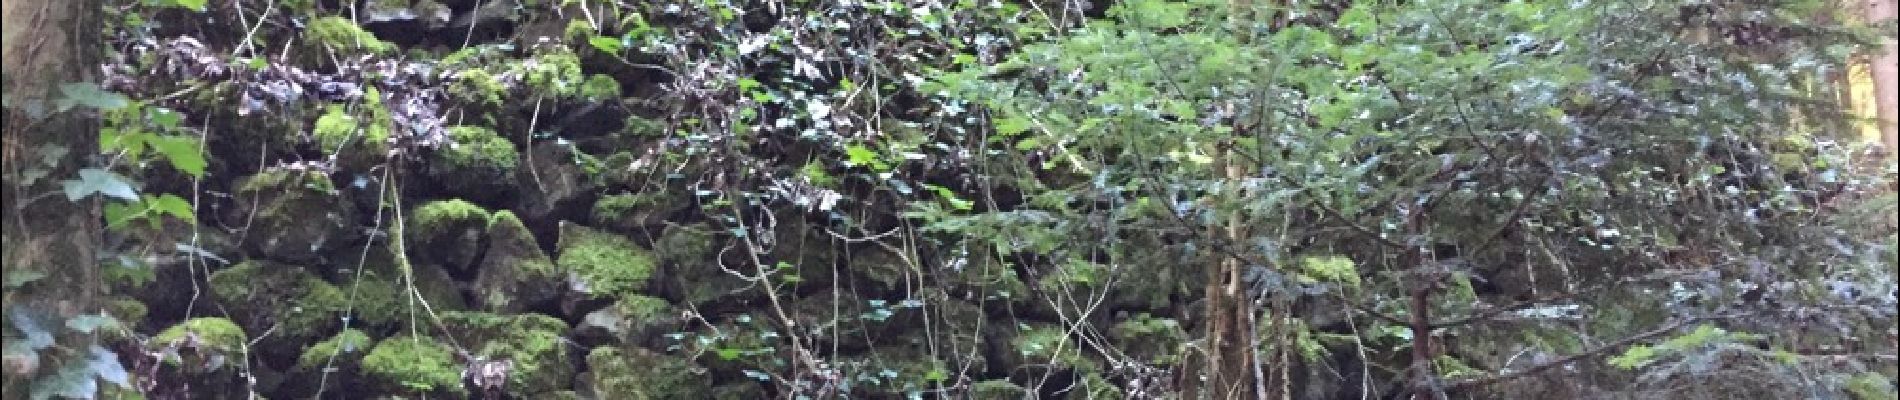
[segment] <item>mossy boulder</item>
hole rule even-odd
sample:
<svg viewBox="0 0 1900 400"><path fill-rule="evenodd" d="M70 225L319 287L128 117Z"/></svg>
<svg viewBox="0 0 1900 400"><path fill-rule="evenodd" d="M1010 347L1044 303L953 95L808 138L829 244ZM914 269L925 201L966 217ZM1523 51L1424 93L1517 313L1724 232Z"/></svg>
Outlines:
<svg viewBox="0 0 1900 400"><path fill-rule="evenodd" d="M411 320L417 314L411 314L411 289L428 303L429 308L437 311L464 310L467 306L451 275L443 267L427 263L403 263L386 247L377 246L369 249L361 272L349 268L338 272L348 278L339 288L356 294L351 311L356 324L368 328L392 328ZM418 314L423 312L423 304L413 304L413 310ZM405 283L405 275L413 277L413 282Z"/></svg>
<svg viewBox="0 0 1900 400"><path fill-rule="evenodd" d="M1146 313L1139 313L1130 318L1115 324L1109 331L1110 342L1120 348L1122 352L1135 359L1151 365L1175 365L1180 362L1187 339L1187 333L1175 319L1158 318Z"/></svg>
<svg viewBox="0 0 1900 400"><path fill-rule="evenodd" d="M485 309L494 312L519 312L538 305L554 302L560 298L566 283L564 276L549 257L543 252L526 226L511 211L498 211L486 223L486 234L489 243L477 272L474 285L478 303Z"/></svg>
<svg viewBox="0 0 1900 400"><path fill-rule="evenodd" d="M502 315L479 312L448 312L441 314L442 324L481 361L503 362L506 367L506 382L500 385L503 392L518 398L530 398L534 395L568 389L577 370L577 361L570 356L571 345L564 336L570 328L565 322L549 316L537 314Z"/></svg>
<svg viewBox="0 0 1900 400"><path fill-rule="evenodd" d="M272 331L271 335L264 338L257 351L267 354L289 351L285 356L295 356L296 345L310 342L329 334L339 321L347 302L345 292L302 267L265 261L251 260L211 274L209 281L212 295L234 320L248 331L257 332Z"/></svg>
<svg viewBox="0 0 1900 400"><path fill-rule="evenodd" d="M703 225L673 225L665 228L655 243L655 252L664 263L666 273L659 278L659 290L666 296L697 308L729 309L742 308L762 298L762 294L753 283L732 274L718 264L717 250L727 241L710 227ZM756 273L756 269L749 264L729 266L750 275ZM775 275L775 279L804 279L792 276L796 272L786 271L779 275Z"/></svg>
<svg viewBox="0 0 1900 400"><path fill-rule="evenodd" d="M529 220L563 219L580 221L585 218L587 196L594 186L589 169L598 169L598 161L578 150L570 143L558 141L534 143L529 149L526 166L516 171L514 178L521 191L514 210L523 218Z"/></svg>
<svg viewBox="0 0 1900 400"><path fill-rule="evenodd" d="M266 170L245 179L238 185L236 206L227 221L249 221L244 240L244 249L254 257L286 262L315 264L325 261L323 256L336 249L349 245L360 237L355 210L342 196L328 177L319 171L280 167Z"/></svg>
<svg viewBox="0 0 1900 400"><path fill-rule="evenodd" d="M429 201L410 211L404 229L406 240L405 246L419 261L444 265L463 273L468 272L480 252L484 234L490 218L489 212L478 205L459 199Z"/></svg>
<svg viewBox="0 0 1900 400"><path fill-rule="evenodd" d="M346 368L355 366L374 345L375 341L362 331L355 329L346 329L328 339L317 343L304 350L298 359L297 368L310 369L322 368L327 365L341 366Z"/></svg>
<svg viewBox="0 0 1900 400"><path fill-rule="evenodd" d="M608 306L586 314L576 328L576 338L593 343L603 343L612 345L657 347L663 344L657 340L664 334L676 331L682 323L680 312L662 299L639 295L624 295Z"/></svg>
<svg viewBox="0 0 1900 400"><path fill-rule="evenodd" d="M202 389L194 394L219 398L243 398L247 393L245 380L241 375L243 371L244 346L249 342L244 329L228 319L212 317L204 317L186 320L161 331L151 339L151 348L157 349L162 367L156 378L171 382L183 382Z"/></svg>
<svg viewBox="0 0 1900 400"><path fill-rule="evenodd" d="M664 354L641 348L600 347L591 351L586 358L591 375L586 383L595 394L607 397L644 400L689 400L706 398L710 394L707 389L712 387L713 380L706 369L682 357Z"/></svg>
<svg viewBox="0 0 1900 400"><path fill-rule="evenodd" d="M586 298L600 298L633 293L645 289L654 272L656 261L648 251L623 236L567 222L561 222L558 243L558 267L572 276L575 288Z"/></svg>
<svg viewBox="0 0 1900 400"><path fill-rule="evenodd" d="M429 176L449 194L482 202L493 202L505 200L512 194L514 175L521 162L521 155L514 145L491 128L471 125L447 127L448 142L442 144L431 152L427 170Z"/></svg>
<svg viewBox="0 0 1900 400"><path fill-rule="evenodd" d="M573 98L579 95L585 79L580 66L580 60L574 53L562 47L545 47L532 57L511 65L509 73L520 77L522 83L531 95L546 96L552 98Z"/></svg>
<svg viewBox="0 0 1900 400"><path fill-rule="evenodd" d="M462 364L457 363L450 346L430 338L403 336L384 340L376 344L362 359L360 367L370 386L370 392L404 396L446 396L459 399L468 393L461 381Z"/></svg>
<svg viewBox="0 0 1900 400"><path fill-rule="evenodd" d="M218 360L229 360L239 356L248 340L245 330L229 319L213 317L201 317L187 320L174 325L155 335L152 340L163 349L163 361L176 365L183 365L187 371L204 372L226 368L237 368L236 364Z"/></svg>
<svg viewBox="0 0 1900 400"><path fill-rule="evenodd" d="M590 219L595 225L619 231L630 232L654 229L662 227L672 213L691 205L675 193L658 190L633 194L615 194L602 196L592 205ZM613 163L609 162L607 168L612 168Z"/></svg>
<svg viewBox="0 0 1900 400"><path fill-rule="evenodd" d="M338 168L345 171L365 171L387 159L390 148L390 134L394 121L380 91L372 86L365 90L360 104L352 108L334 104L325 107L323 114L317 118L311 126L311 137L322 152L333 160Z"/></svg>
<svg viewBox="0 0 1900 400"><path fill-rule="evenodd" d="M604 102L609 101L618 101L621 93L621 85L611 77L603 74L595 74L588 76L579 89L578 94L583 100Z"/></svg>

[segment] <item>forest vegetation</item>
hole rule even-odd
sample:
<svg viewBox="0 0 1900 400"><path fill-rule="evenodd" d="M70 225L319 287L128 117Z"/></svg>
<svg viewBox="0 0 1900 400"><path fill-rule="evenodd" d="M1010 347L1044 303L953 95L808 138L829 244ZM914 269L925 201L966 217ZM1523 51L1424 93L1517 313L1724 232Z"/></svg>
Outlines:
<svg viewBox="0 0 1900 400"><path fill-rule="evenodd" d="M1900 379L1894 0L7 0L4 6L3 267L4 399L936 399L1895 399Z"/></svg>

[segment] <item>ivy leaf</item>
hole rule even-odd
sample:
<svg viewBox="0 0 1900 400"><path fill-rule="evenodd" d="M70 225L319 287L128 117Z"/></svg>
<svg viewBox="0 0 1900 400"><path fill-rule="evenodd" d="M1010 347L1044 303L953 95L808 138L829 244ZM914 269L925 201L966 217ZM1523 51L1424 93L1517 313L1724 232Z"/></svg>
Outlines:
<svg viewBox="0 0 1900 400"><path fill-rule="evenodd" d="M77 201L93 194L102 194L106 196L132 201L136 201L139 197L137 191L128 183L126 179L114 173L95 168L79 170L80 179L63 181L63 189L69 201Z"/></svg>
<svg viewBox="0 0 1900 400"><path fill-rule="evenodd" d="M7 316L14 328L24 335L24 342L29 349L38 350L51 346L54 342L54 337L50 332L40 327L39 322L33 318L15 310L15 312L9 312Z"/></svg>
<svg viewBox="0 0 1900 400"><path fill-rule="evenodd" d="M91 370L102 380L124 387L129 387L129 373L119 361L117 355L102 347L95 345L91 349L93 356L88 363Z"/></svg>
<svg viewBox="0 0 1900 400"><path fill-rule="evenodd" d="M149 145L164 156L174 167L195 177L202 177L208 163L200 151L197 141L192 138L183 136L160 136L147 139Z"/></svg>
<svg viewBox="0 0 1900 400"><path fill-rule="evenodd" d="M188 201L174 194L165 194L153 199L149 199L149 208L153 211L174 216L182 220L189 221L195 221L195 214L193 213L192 206Z"/></svg>
<svg viewBox="0 0 1900 400"><path fill-rule="evenodd" d="M47 276L44 272L29 270L15 269L6 272L4 278L4 287L8 289L18 288L28 283L42 279Z"/></svg>
<svg viewBox="0 0 1900 400"><path fill-rule="evenodd" d="M115 318L104 314L88 314L74 317L65 321L68 328L81 333L91 333L103 327L115 326L119 323Z"/></svg>
<svg viewBox="0 0 1900 400"><path fill-rule="evenodd" d="M101 110L116 110L130 105L130 100L124 95L103 90L94 83L86 82L62 83L59 88L64 97L59 100L57 108L61 110L69 109L77 104ZM204 2L199 0L200 4Z"/></svg>

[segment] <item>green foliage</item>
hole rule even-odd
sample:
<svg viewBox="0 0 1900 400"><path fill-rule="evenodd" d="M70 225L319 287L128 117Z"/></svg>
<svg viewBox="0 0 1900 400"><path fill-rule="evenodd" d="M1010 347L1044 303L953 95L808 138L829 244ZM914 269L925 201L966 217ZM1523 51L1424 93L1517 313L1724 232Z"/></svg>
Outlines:
<svg viewBox="0 0 1900 400"><path fill-rule="evenodd" d="M386 339L376 344L363 359L361 366L363 373L373 381L408 393L425 394L433 393L460 396L466 392L461 383L461 365L456 363L448 346L432 339L405 336Z"/></svg>

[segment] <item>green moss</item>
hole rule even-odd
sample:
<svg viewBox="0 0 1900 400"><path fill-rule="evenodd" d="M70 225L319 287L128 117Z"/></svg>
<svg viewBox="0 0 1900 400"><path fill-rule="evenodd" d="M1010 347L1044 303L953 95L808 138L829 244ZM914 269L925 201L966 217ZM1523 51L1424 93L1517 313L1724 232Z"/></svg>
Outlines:
<svg viewBox="0 0 1900 400"><path fill-rule="evenodd" d="M676 356L661 354L640 348L598 347L585 357L593 377L589 383L595 393L612 393L622 395L630 399L688 399L703 398L707 396L706 388L711 387L712 381L703 369L688 360Z"/></svg>
<svg viewBox="0 0 1900 400"><path fill-rule="evenodd" d="M502 312L521 311L538 304L544 304L558 299L565 287L565 276L555 266L553 262L540 248L532 234L515 214L509 211L498 211L489 219L486 233L489 243L475 282L476 292L483 296L479 300L487 310Z"/></svg>
<svg viewBox="0 0 1900 400"><path fill-rule="evenodd" d="M248 340L244 330L229 319L213 317L204 317L187 320L162 331L153 338L156 342L168 344L190 342L199 348L227 352L239 351Z"/></svg>
<svg viewBox="0 0 1900 400"><path fill-rule="evenodd" d="M319 145L326 153L338 149L353 138L358 127L356 118L348 114L341 105L331 105L326 108L326 113L315 121L312 133Z"/></svg>
<svg viewBox="0 0 1900 400"><path fill-rule="evenodd" d="M394 50L395 46L377 38L348 19L334 16L327 16L314 19L306 23L305 39L317 44L341 50L345 49L360 50L375 54L385 54Z"/></svg>
<svg viewBox="0 0 1900 400"><path fill-rule="evenodd" d="M1114 325L1109 332L1112 342L1118 344L1128 355L1156 365L1172 365L1180 361L1180 353L1187 340L1186 333L1175 319L1155 318L1146 313L1140 313L1131 318Z"/></svg>
<svg viewBox="0 0 1900 400"><path fill-rule="evenodd" d="M522 82L535 93L557 97L571 97L577 94L584 79L578 57L571 52L563 50L543 53L514 65L514 71L522 76Z"/></svg>
<svg viewBox="0 0 1900 400"><path fill-rule="evenodd" d="M564 30L564 38L576 43L584 43L591 38L595 36L596 31L590 23L584 19L575 19L570 21Z"/></svg>
<svg viewBox="0 0 1900 400"><path fill-rule="evenodd" d="M188 319L162 331L152 338L159 348L177 346L182 350L192 350L167 354L163 362L174 365L180 365L192 373L209 372L202 369L202 366L214 365L224 369L236 364L210 362L212 356L229 358L240 354L248 339L243 329L229 319L212 317Z"/></svg>
<svg viewBox="0 0 1900 400"><path fill-rule="evenodd" d="M104 305L106 313L119 321L127 327L135 327L139 322L143 320L148 313L148 307L141 301L135 299L122 297L110 300Z"/></svg>
<svg viewBox="0 0 1900 400"><path fill-rule="evenodd" d="M625 136L636 138L657 138L667 136L668 132L666 126L663 122L643 117L636 115L627 117L624 121L624 125L623 132Z"/></svg>
<svg viewBox="0 0 1900 400"><path fill-rule="evenodd" d="M650 198L632 194L617 194L604 196L595 202L593 209L593 215L596 221L615 221L623 218L650 202Z"/></svg>
<svg viewBox="0 0 1900 400"><path fill-rule="evenodd" d="M361 331L354 329L347 329L328 339L317 343L306 349L300 356L298 360L298 367L308 369L320 368L330 363L331 357L335 357L337 361L346 365L354 363L367 352L374 344L371 338Z"/></svg>
<svg viewBox="0 0 1900 400"><path fill-rule="evenodd" d="M687 263L706 262L714 257L715 249L714 244L717 239L711 230L697 225L674 225L666 227L655 244L655 248L661 260L673 263Z"/></svg>
<svg viewBox="0 0 1900 400"><path fill-rule="evenodd" d="M361 368L366 377L388 390L420 394L448 394L460 396L466 393L461 383L461 365L455 362L449 346L427 338L401 337L384 340L378 344L362 359Z"/></svg>
<svg viewBox="0 0 1900 400"><path fill-rule="evenodd" d="M580 96L584 99L596 101L603 101L616 100L620 97L621 91L621 87L619 83L611 77L603 74L595 74L589 76L580 88Z"/></svg>
<svg viewBox="0 0 1900 400"><path fill-rule="evenodd" d="M459 199L429 201L411 212L410 221L404 228L414 237L423 238L433 238L456 234L463 230L484 228L491 216L486 209L472 203Z"/></svg>
<svg viewBox="0 0 1900 400"><path fill-rule="evenodd" d="M1030 364L1042 364L1060 367L1071 367L1086 366L1086 361L1079 350L1080 343L1074 340L1069 340L1065 331L1059 326L1037 324L1020 331L1011 343L1014 354L1021 361L1017 365Z"/></svg>
<svg viewBox="0 0 1900 400"><path fill-rule="evenodd" d="M575 224L563 222L560 229L558 267L580 278L584 292L600 296L632 293L645 287L653 274L656 260L643 249L625 237Z"/></svg>
<svg viewBox="0 0 1900 400"><path fill-rule="evenodd" d="M296 341L314 338L335 324L346 303L345 292L309 272L302 267L252 260L212 274L209 279L213 295L239 320L249 324L247 328L260 331L276 326L273 337Z"/></svg>
<svg viewBox="0 0 1900 400"><path fill-rule="evenodd" d="M981 381L971 385L968 398L975 399L991 399L1000 400L1025 398L1028 394L1027 390L1006 380L997 379Z"/></svg>
<svg viewBox="0 0 1900 400"><path fill-rule="evenodd" d="M457 74L447 89L451 95L462 101L478 105L491 106L500 106L508 92L506 86L492 74L482 69L468 69Z"/></svg>
<svg viewBox="0 0 1900 400"><path fill-rule="evenodd" d="M447 130L453 142L436 151L440 161L446 163L450 167L464 170L473 169L480 169L505 173L514 171L519 162L519 153L510 142L500 136L490 129L476 126L453 126ZM485 175L480 177L465 177L471 179L485 179L493 176Z"/></svg>
<svg viewBox="0 0 1900 400"><path fill-rule="evenodd" d="M327 176L318 171L283 168L271 168L260 172L248 178L239 187L239 192L254 192L270 190L304 189L327 195L336 191L335 186Z"/></svg>
<svg viewBox="0 0 1900 400"><path fill-rule="evenodd" d="M456 332L459 338L469 345L475 356L488 360L508 360L511 364L505 391L520 398L568 388L575 371L565 336L569 327L565 322L549 316L538 314L501 315L478 312L449 312L442 314L443 324Z"/></svg>

